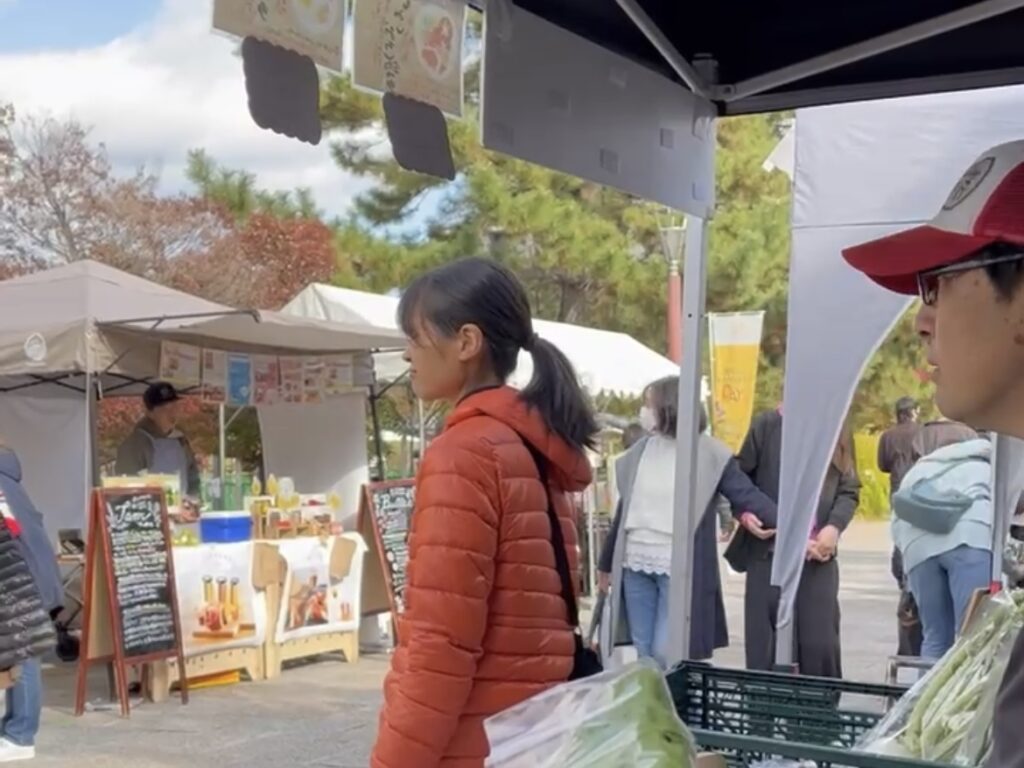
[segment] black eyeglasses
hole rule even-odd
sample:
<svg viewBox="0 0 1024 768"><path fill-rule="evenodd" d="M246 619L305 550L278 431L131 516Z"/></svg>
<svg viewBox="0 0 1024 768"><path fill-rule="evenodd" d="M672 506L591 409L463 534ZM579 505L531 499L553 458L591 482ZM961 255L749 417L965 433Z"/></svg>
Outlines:
<svg viewBox="0 0 1024 768"><path fill-rule="evenodd" d="M934 306L938 298L939 287L942 279L993 265L1017 262L1024 260L1024 251L1019 250L1009 253L984 249L972 257L963 261L918 273L917 277L918 293L922 303L928 306Z"/></svg>

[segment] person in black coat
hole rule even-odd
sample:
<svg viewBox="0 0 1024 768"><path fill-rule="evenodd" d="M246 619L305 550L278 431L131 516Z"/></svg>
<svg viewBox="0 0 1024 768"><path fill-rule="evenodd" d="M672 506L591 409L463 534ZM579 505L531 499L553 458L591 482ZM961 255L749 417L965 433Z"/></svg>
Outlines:
<svg viewBox="0 0 1024 768"><path fill-rule="evenodd" d="M18 667L17 683L6 690L5 714L0 724L0 762L27 760L35 757L35 739L39 729L42 706L42 677L39 657L56 645L51 617L60 611L63 598L63 589L55 554L44 529L42 516L32 503L21 484L21 466L12 449L0 445L0 585L0 670Z"/></svg>
<svg viewBox="0 0 1024 768"><path fill-rule="evenodd" d="M837 446L826 475L817 511L814 533L808 543L807 556L796 599L794 640L796 646L794 655L801 675L842 678L839 601L839 569L836 557L839 538L852 520L859 502L859 485L853 459L852 440L845 433ZM758 539L742 528L734 538L726 552L726 558L735 571L747 573L745 596L745 646L747 668L755 670L771 670L775 667L776 625L780 590L770 584L775 539ZM766 495L777 503L781 461L782 413L774 410L756 415L738 457L741 468Z"/></svg>

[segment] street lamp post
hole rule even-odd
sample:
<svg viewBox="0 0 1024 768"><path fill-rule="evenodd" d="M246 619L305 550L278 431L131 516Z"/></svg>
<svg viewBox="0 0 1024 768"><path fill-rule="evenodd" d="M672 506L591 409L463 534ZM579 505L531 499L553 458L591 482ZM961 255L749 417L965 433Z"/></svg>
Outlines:
<svg viewBox="0 0 1024 768"><path fill-rule="evenodd" d="M678 365L682 360L682 284L681 265L686 228L684 219L681 225L661 225L660 230L662 246L668 269L667 306L666 321L668 357Z"/></svg>

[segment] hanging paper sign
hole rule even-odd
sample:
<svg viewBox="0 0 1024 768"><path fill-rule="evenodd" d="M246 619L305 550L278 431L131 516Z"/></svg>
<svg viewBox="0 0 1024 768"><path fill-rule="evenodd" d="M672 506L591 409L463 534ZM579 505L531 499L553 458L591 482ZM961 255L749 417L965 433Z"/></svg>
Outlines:
<svg viewBox="0 0 1024 768"><path fill-rule="evenodd" d="M215 29L240 38L253 37L306 56L325 68L341 73L343 60L342 51L344 32L344 0L214 0L213 25Z"/></svg>
<svg viewBox="0 0 1024 768"><path fill-rule="evenodd" d="M250 405L252 401L252 363L250 358L245 355L229 354L227 360L227 404L238 407Z"/></svg>
<svg viewBox="0 0 1024 768"><path fill-rule="evenodd" d="M189 388L197 386L201 383L201 351L198 347L164 340L161 344L160 363L160 379L171 383L180 388Z"/></svg>
<svg viewBox="0 0 1024 768"><path fill-rule="evenodd" d="M280 366L278 358L269 356L253 356L252 360L253 382L253 403L257 405L272 405L281 401L281 391Z"/></svg>
<svg viewBox="0 0 1024 768"><path fill-rule="evenodd" d="M321 358L308 358L303 361L303 378L302 403L321 403L324 399L324 364Z"/></svg>
<svg viewBox="0 0 1024 768"><path fill-rule="evenodd" d="M353 374L353 362L351 356L334 356L324 358L323 391L325 399L335 399L351 392L354 383Z"/></svg>
<svg viewBox="0 0 1024 768"><path fill-rule="evenodd" d="M279 362L281 389L281 400L286 403L303 403L303 376L304 364L302 358L281 358Z"/></svg>
<svg viewBox="0 0 1024 768"><path fill-rule="evenodd" d="M226 355L223 351L205 349L202 355L202 399L207 402L222 403L226 401L227 393L227 366Z"/></svg>
<svg viewBox="0 0 1024 768"><path fill-rule="evenodd" d="M464 0L357 0L354 9L353 81L356 86L379 92L390 92L432 105L449 115L461 116L463 109L463 82L462 59L466 5Z"/></svg>

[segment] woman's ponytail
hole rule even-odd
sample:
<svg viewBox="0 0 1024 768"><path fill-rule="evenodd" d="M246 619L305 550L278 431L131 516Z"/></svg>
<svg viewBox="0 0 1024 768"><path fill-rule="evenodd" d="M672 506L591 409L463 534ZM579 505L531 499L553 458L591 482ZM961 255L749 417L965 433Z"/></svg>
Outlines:
<svg viewBox="0 0 1024 768"><path fill-rule="evenodd" d="M538 410L549 428L576 448L592 447L598 430L598 426L587 398L579 383L572 365L563 353L552 343L535 335L526 347L533 359L533 373L530 381L521 394L522 399L532 408Z"/></svg>
<svg viewBox="0 0 1024 768"><path fill-rule="evenodd" d="M447 264L421 276L406 289L399 306L399 322L408 336L415 336L417 320L426 322L436 331L449 339L467 324L477 325L483 335L493 372L504 383L516 369L520 349L530 352L533 358L533 376L520 396L526 404L539 412L549 429L577 449L593 446L598 430L596 420L571 364L560 350L534 333L529 298L522 285L511 271L496 262L478 258L471 258Z"/></svg>

